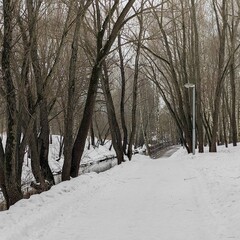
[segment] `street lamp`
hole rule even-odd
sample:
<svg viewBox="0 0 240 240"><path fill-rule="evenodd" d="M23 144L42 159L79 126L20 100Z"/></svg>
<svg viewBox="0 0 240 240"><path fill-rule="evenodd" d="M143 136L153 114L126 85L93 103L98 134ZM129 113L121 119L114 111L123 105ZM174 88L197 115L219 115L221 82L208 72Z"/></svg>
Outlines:
<svg viewBox="0 0 240 240"><path fill-rule="evenodd" d="M193 105L192 114L193 115L192 118L192 154L195 155L195 145L196 141L195 128L195 114L196 116L195 104L196 100L195 99L195 84L191 83L187 83L183 86L187 88L192 88L193 92L193 96L192 105Z"/></svg>

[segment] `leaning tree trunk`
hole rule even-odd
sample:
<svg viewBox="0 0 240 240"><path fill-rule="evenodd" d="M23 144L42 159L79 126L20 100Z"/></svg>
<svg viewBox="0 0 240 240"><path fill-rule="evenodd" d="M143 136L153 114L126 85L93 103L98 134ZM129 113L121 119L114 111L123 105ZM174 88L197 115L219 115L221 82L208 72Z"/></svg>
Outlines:
<svg viewBox="0 0 240 240"><path fill-rule="evenodd" d="M109 80L107 66L105 60L103 65L104 73L104 74L101 79L102 81L102 85L105 98L106 102L108 118L109 125L112 138L112 144L116 153L117 157L118 164L120 164L122 163L124 159L124 155L122 143L121 134L118 122L117 123L117 119L114 105L110 90L109 84Z"/></svg>
<svg viewBox="0 0 240 240"><path fill-rule="evenodd" d="M93 69L88 91L87 98L85 105L83 116L74 144L73 143L72 156L71 169L70 173L71 177L76 177L78 176L80 161L84 150L85 144L87 138L88 132L92 118L95 101L97 91L99 74L100 74L101 68L102 67L97 64L96 64Z"/></svg>

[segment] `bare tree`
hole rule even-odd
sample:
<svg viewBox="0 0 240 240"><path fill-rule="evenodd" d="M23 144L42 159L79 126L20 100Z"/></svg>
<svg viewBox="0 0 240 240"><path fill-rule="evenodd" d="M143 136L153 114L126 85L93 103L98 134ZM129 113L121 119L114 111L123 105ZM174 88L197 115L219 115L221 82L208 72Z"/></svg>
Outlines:
<svg viewBox="0 0 240 240"><path fill-rule="evenodd" d="M141 5L141 12L140 16L138 16L139 27L139 31L137 39L136 55L135 59L134 68L134 77L133 84L132 107L132 121L131 130L129 138L128 149L127 155L129 159L130 160L131 160L133 152L132 153L132 148L133 146L136 133L136 122L137 102L138 91L139 65L140 59L142 40L144 32L143 25L143 11L144 3L142 0Z"/></svg>
<svg viewBox="0 0 240 240"><path fill-rule="evenodd" d="M129 0L123 9L121 13L116 21L113 26L106 42L104 42L105 32L106 34L108 24L109 24L112 17L117 8L119 1L115 1L113 6L111 7L107 16L104 20L102 25L98 27L99 31L97 35L97 54L94 65L92 71L89 85L87 97L84 110L83 116L77 135L76 139L73 146L72 157L71 176L74 177L78 176L79 165L84 149L85 143L87 136L89 127L92 119L93 111L97 90L100 75L102 67L103 60L105 59L109 52L119 32L123 25L125 18L132 6L135 0ZM98 24L100 24L100 19L98 19ZM98 0L96 2L98 5Z"/></svg>

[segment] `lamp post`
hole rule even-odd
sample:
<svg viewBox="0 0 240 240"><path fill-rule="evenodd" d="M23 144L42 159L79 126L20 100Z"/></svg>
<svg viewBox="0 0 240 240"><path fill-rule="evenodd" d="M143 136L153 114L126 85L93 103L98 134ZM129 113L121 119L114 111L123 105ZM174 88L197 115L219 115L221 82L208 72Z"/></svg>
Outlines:
<svg viewBox="0 0 240 240"><path fill-rule="evenodd" d="M193 92L192 103L193 108L192 109L192 154L195 155L195 147L196 141L195 128L196 124L195 123L196 110L195 106L196 102L195 97L195 84L191 83L187 83L183 86L187 88L192 88Z"/></svg>

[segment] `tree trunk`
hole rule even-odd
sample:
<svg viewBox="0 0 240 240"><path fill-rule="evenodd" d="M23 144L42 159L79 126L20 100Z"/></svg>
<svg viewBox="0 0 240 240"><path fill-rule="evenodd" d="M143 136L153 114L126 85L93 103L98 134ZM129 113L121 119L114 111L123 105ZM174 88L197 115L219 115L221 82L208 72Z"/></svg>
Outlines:
<svg viewBox="0 0 240 240"><path fill-rule="evenodd" d="M96 146L95 143L95 137L93 125L93 121L91 121L90 129L91 143L91 144L94 148Z"/></svg>
<svg viewBox="0 0 240 240"><path fill-rule="evenodd" d="M38 144L40 163L41 167L44 178L49 182L50 186L54 185L55 183L52 171L51 170L48 162L49 148L49 141L50 131L48 119L48 115L47 102L45 98L40 106L40 126L41 130L40 134L38 138Z"/></svg>
<svg viewBox="0 0 240 240"><path fill-rule="evenodd" d="M221 6L222 13L221 13L223 24L222 23L222 28L221 30L219 25L218 27L219 31L219 52L218 67L217 78L217 82L214 99L214 108L212 120L212 136L211 141L210 152L216 152L217 150L216 144L217 140L218 123L219 117L220 103L223 85L225 76L224 75L224 67L225 49L226 39L227 21L226 4L226 0L222 0L222 8ZM216 4L213 0L215 14L217 19L218 19L218 17Z"/></svg>
<svg viewBox="0 0 240 240"><path fill-rule="evenodd" d="M232 99L231 104L231 119L232 137L233 146L237 146L237 140L238 142L237 134L238 136L236 117L236 92L235 75L235 66L234 61L235 63L234 59L232 63L230 66L230 74L231 92L232 93L231 95Z"/></svg>
<svg viewBox="0 0 240 240"><path fill-rule="evenodd" d="M108 117L109 125L112 138L112 144L116 153L117 157L118 164L120 164L123 162L124 158L124 156L122 142L120 129L118 124L113 101L110 90L109 84L109 80L107 66L105 61L104 60L103 66L104 74L101 79L102 81L102 85L106 102Z"/></svg>
<svg viewBox="0 0 240 240"><path fill-rule="evenodd" d="M126 79L124 65L124 61L121 44L121 37L122 36L118 35L118 43L119 57L120 63L121 81L121 98L120 107L121 121L123 133L123 149L125 155L127 150L128 133L125 118L125 99L126 83Z"/></svg>
<svg viewBox="0 0 240 240"><path fill-rule="evenodd" d="M39 155L38 150L38 142L37 135L36 126L33 127L33 132L29 140L29 144L31 155L31 165L32 171L36 181L36 183L39 183L41 188L43 192L44 191L46 190L45 187L45 182L44 177L41 170Z"/></svg>
<svg viewBox="0 0 240 240"><path fill-rule="evenodd" d="M236 48L235 50L236 41L236 37L239 24L240 20L239 16L235 22L235 18L232 18L232 21L230 35L230 41L231 45L230 47L230 51L232 55L230 66L230 77L231 95L232 99L231 104L231 116L230 120L231 122L232 138L233 146L237 146L238 136L236 113L236 85L235 80L236 82L235 63L235 54ZM234 4L232 1L232 11L234 14Z"/></svg>
<svg viewBox="0 0 240 240"><path fill-rule="evenodd" d="M72 44L72 48L70 62L69 70L68 85L67 111L66 113L65 119L65 122L64 145L64 162L62 172L62 181L69 180L70 180L71 163L72 159L73 136L73 129L74 119L73 121L74 113L74 107L75 103L74 101L75 95L76 73L77 65L78 51L78 47L79 33L81 21L81 7L79 7L76 19L75 29Z"/></svg>
<svg viewBox="0 0 240 240"><path fill-rule="evenodd" d="M17 104L16 91L13 82L11 71L11 58L12 46L13 16L13 2L10 0L3 0L4 32L3 38L2 59L2 72L3 80L6 90L7 110L6 108L7 116L7 137L5 151L4 167L5 173L5 180L6 192L8 207L12 205L18 201L22 198L21 185L19 187L17 178L18 170L17 147L17 133L18 127Z"/></svg>
<svg viewBox="0 0 240 240"><path fill-rule="evenodd" d="M142 43L143 31L143 14L141 14L138 18L139 24L139 28L140 26L137 42L138 40L137 45L135 61L134 70L133 90L132 103L132 119L131 132L129 137L128 150L127 155L129 160L133 159L132 158L132 148L134 143L136 132L136 118L137 104L138 86L139 68L139 64L141 48ZM143 1L141 7L142 10L143 8Z"/></svg>
<svg viewBox="0 0 240 240"><path fill-rule="evenodd" d="M71 169L70 173L71 177L76 177L78 176L80 161L84 150L85 144L87 138L88 132L92 118L96 95L97 91L99 74L100 74L101 68L102 67L97 64L96 64L93 69L91 78L88 91L87 98L84 109L83 116L73 147L72 152L72 156Z"/></svg>
<svg viewBox="0 0 240 240"><path fill-rule="evenodd" d="M222 125L223 133L224 141L220 143L222 144L224 143L226 148L228 147L227 132L226 121L227 113L226 115L225 104L225 94L223 94L222 107Z"/></svg>

